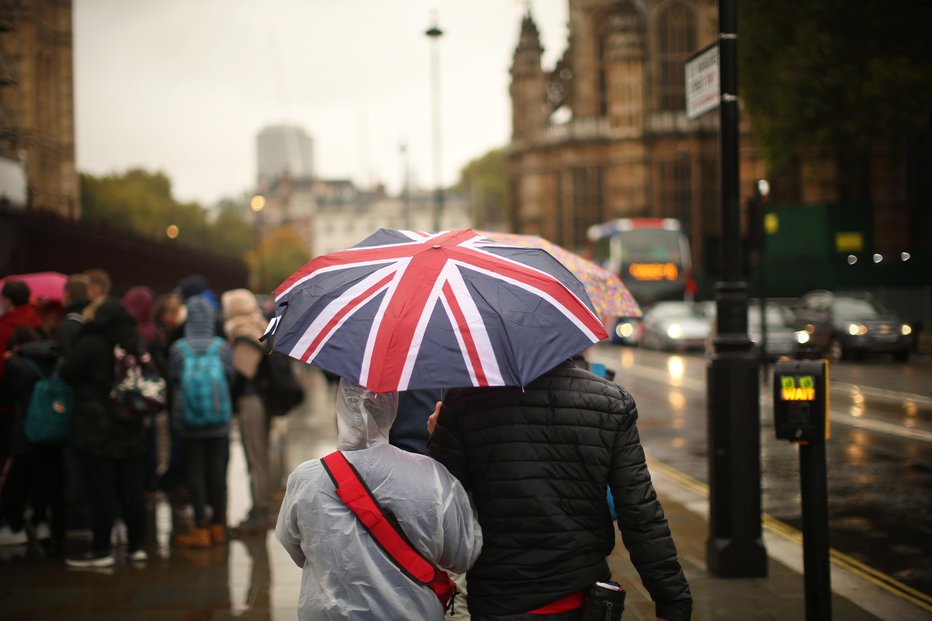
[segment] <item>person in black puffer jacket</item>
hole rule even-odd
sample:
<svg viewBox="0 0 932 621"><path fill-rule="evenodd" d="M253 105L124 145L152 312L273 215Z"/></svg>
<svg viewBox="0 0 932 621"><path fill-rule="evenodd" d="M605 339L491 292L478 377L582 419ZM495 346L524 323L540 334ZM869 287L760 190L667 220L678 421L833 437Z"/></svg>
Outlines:
<svg viewBox="0 0 932 621"><path fill-rule="evenodd" d="M598 581L612 579L606 559L615 545L614 529L606 501L606 486L610 487L618 517L618 525L632 561L656 605L657 618L675 621L690 619L692 599L668 525L653 488L636 427L637 408L628 391L567 361L524 387L471 388L451 390L435 414L429 454L447 467L473 496L484 536L484 548L477 562L467 574L468 604L473 620L578 619L582 611L578 609L555 615L527 614L552 604L572 601Z"/></svg>
<svg viewBox="0 0 932 621"><path fill-rule="evenodd" d="M72 350L63 359L59 375L72 387L74 395L74 425L71 441L82 465L92 522L93 548L90 553L65 559L70 567L108 567L114 564L111 548L111 535L118 503L128 530L128 556L136 562L148 558L144 549L146 530L145 500L141 473L144 444L144 425L142 420L125 421L118 418L110 409L107 398L114 385L114 348L117 344L129 350L140 346L135 320L117 300L106 299L94 310L92 320L85 325Z"/></svg>

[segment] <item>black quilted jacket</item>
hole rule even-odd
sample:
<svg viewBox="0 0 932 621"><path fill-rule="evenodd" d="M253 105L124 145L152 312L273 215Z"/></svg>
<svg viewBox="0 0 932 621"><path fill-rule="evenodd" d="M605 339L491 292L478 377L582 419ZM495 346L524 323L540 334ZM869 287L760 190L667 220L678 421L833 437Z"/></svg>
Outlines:
<svg viewBox="0 0 932 621"><path fill-rule="evenodd" d="M606 560L614 546L614 531L606 500L606 485L611 485L623 540L634 564L656 604L656 615L673 621L690 618L692 600L663 511L655 495L636 428L637 410L633 399L624 389L567 362L522 388L457 389L448 393L429 447L430 455L445 465L474 496L484 539L482 554L467 575L470 611L476 614L515 614L532 610L611 576Z"/></svg>

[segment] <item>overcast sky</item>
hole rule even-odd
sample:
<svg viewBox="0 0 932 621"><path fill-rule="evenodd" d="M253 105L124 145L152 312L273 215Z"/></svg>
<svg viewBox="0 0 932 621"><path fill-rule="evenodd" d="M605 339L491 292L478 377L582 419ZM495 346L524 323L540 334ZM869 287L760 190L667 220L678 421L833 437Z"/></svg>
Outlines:
<svg viewBox="0 0 932 621"><path fill-rule="evenodd" d="M101 174L136 166L168 173L177 198L211 204L223 196L236 196L253 188L256 172L255 137L264 125L286 122L302 126L314 139L317 174L325 177L350 178L365 186L378 179L396 193L403 182L399 144L407 143L411 171L422 187L433 187L430 44L425 34L433 7L444 35L440 41L443 183L454 183L463 164L506 142L510 135L509 70L526 2L510 0L74 0L74 43L77 163L80 171ZM532 11L541 31L547 69L561 56L566 44L567 0L533 0Z"/></svg>

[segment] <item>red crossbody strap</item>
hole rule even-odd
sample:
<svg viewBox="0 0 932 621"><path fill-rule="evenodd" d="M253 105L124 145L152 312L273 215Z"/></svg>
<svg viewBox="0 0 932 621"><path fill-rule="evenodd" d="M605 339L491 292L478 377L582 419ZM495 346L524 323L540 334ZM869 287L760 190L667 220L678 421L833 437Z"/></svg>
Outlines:
<svg viewBox="0 0 932 621"><path fill-rule="evenodd" d="M406 574L412 579L425 585L429 585L438 579L438 570L412 546L403 532L392 521L388 519L355 469L340 451L335 451L322 459L323 465L335 484L338 495L357 517L379 545L399 567Z"/></svg>

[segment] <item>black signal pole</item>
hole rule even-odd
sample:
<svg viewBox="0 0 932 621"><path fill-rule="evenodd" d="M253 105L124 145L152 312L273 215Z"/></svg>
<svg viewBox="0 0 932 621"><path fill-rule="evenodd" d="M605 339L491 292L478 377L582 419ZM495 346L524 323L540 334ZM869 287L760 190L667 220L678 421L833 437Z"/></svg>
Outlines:
<svg viewBox="0 0 932 621"><path fill-rule="evenodd" d="M707 544L707 565L713 574L722 577L761 577L767 574L767 556L762 537L761 514L760 459L759 370L747 332L748 294L742 274L739 188L737 72L737 0L719 0L720 115L721 139L723 278L716 288L717 326L713 355L707 371L708 401L708 436L710 500L710 532Z"/></svg>

